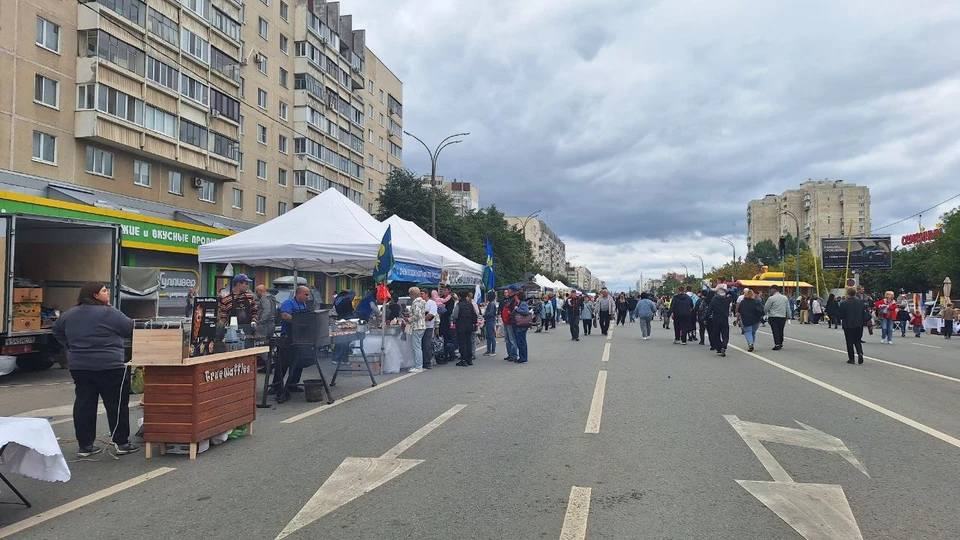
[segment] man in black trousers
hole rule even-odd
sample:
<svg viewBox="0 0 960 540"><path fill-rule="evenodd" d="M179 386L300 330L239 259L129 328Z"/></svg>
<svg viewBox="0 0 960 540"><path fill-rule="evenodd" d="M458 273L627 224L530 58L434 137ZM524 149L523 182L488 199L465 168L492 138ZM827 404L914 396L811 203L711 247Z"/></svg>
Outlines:
<svg viewBox="0 0 960 540"><path fill-rule="evenodd" d="M576 291L571 291L568 297L564 303L564 308L566 319L570 327L571 336L573 341L579 341L579 332L580 316L582 309L582 301Z"/></svg>
<svg viewBox="0 0 960 540"><path fill-rule="evenodd" d="M681 344L686 345L688 336L690 331L690 322L692 318L693 309L694 305L692 300L685 292L685 288L681 285L677 290L677 294L672 298L669 313L674 319L674 327L675 339L674 344Z"/></svg>

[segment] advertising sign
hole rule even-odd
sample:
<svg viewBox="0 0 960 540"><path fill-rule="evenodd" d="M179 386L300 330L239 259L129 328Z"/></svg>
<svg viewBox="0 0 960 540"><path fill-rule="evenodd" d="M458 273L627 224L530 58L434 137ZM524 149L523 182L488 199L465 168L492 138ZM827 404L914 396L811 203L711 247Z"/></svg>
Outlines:
<svg viewBox="0 0 960 540"><path fill-rule="evenodd" d="M440 269L426 266L396 261L393 268L390 273L389 278L391 281L395 281L419 283L431 283L435 284L440 282L441 274Z"/></svg>
<svg viewBox="0 0 960 540"><path fill-rule="evenodd" d="M203 356L214 353L217 330L217 315L218 299L214 297L200 297L195 299L191 323L190 357Z"/></svg>
<svg viewBox="0 0 960 540"><path fill-rule="evenodd" d="M920 232L902 236L901 241L901 245L905 246L934 241L939 235L943 233L943 228L936 228L936 229L921 231Z"/></svg>
<svg viewBox="0 0 960 540"><path fill-rule="evenodd" d="M883 269L892 267L891 240L890 236L854 237L850 239L841 237L822 239L822 268L827 269L845 269L847 266L849 246L849 265L851 269Z"/></svg>

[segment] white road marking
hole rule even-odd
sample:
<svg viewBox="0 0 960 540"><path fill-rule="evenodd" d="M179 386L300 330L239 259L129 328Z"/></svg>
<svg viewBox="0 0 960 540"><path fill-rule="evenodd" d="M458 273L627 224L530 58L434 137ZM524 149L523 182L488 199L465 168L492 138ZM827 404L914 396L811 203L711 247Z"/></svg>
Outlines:
<svg viewBox="0 0 960 540"><path fill-rule="evenodd" d="M129 488L143 483L175 470L175 468L161 467L145 474L138 476L57 507L12 524L0 529L0 539L5 538L34 526L55 518L82 507L120 492Z"/></svg>
<svg viewBox="0 0 960 540"><path fill-rule="evenodd" d="M960 378L953 377L894 362L888 361L873 357L868 356L864 356L864 358L871 361L896 367L954 382L960 383ZM785 337L786 340L794 341L800 343L823 349L837 352L846 355L846 351L822 345L793 338ZM772 335L766 332L763 332L763 334Z"/></svg>
<svg viewBox="0 0 960 540"><path fill-rule="evenodd" d="M947 434L881 406L815 378L746 350L737 346L731 345L730 347L764 362L770 365L808 381L836 394L855 402L907 425L960 449L960 439Z"/></svg>
<svg viewBox="0 0 960 540"><path fill-rule="evenodd" d="M588 517L591 499L592 488L573 486L570 493L568 504L560 536L560 540L585 540Z"/></svg>
<svg viewBox="0 0 960 540"><path fill-rule="evenodd" d="M399 455L467 406L459 403L402 441L379 458L347 457L275 539L280 540L284 538L378 487L410 470L424 461L416 459L399 459Z"/></svg>
<svg viewBox="0 0 960 540"><path fill-rule="evenodd" d="M841 486L837 485L805 483L790 483L736 480L740 485L776 514L807 540L862 540L862 535Z"/></svg>
<svg viewBox="0 0 960 540"><path fill-rule="evenodd" d="M467 406L466 404L458 404L447 411L431 422L421 428L412 434L381 456L381 459L395 458L415 444L420 440Z"/></svg>
<svg viewBox="0 0 960 540"><path fill-rule="evenodd" d="M606 343L602 354L602 358L601 361L604 362L608 362L611 348L611 343Z"/></svg>
<svg viewBox="0 0 960 540"><path fill-rule="evenodd" d="M370 387L363 390L339 399L331 404L325 404L281 421L284 424L290 424L302 420L311 416L342 404L372 392L383 388L415 375L417 373L409 373L379 384L374 387Z"/></svg>
<svg viewBox="0 0 960 540"><path fill-rule="evenodd" d="M609 328L608 330L607 341L612 340L614 332L613 328Z"/></svg>
<svg viewBox="0 0 960 540"><path fill-rule="evenodd" d="M595 434L599 433L601 418L603 410L603 405L607 375L607 370L599 371L585 430L585 433L591 434Z"/></svg>
<svg viewBox="0 0 960 540"><path fill-rule="evenodd" d="M928 345L920 343L914 343L916 342L912 343L911 344L911 345L916 346L918 346L930 348L940 349L943 347Z"/></svg>

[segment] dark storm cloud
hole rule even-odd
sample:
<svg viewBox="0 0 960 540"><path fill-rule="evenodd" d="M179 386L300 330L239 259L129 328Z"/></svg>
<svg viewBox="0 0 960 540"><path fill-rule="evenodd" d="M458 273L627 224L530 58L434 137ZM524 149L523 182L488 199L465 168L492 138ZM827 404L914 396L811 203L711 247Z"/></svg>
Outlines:
<svg viewBox="0 0 960 540"><path fill-rule="evenodd" d="M957 185L952 175L960 164L960 72L953 53L960 48L960 16L957 3L933 1L763 2L734 1L638 2L632 0L592 2L532 0L476 3L433 0L382 1L342 2L342 9L367 31L368 43L404 82L404 128L432 143L456 131L471 131L464 143L443 152L438 173L478 183L482 202L522 216L542 208L552 229L578 248L597 246L596 255L585 254L575 261L625 281L636 270L663 271L672 256L687 261L690 248L713 253L712 264L722 264L728 256L716 237L732 234L744 242L746 203L767 193L779 193L809 178L843 179L872 187L874 227L889 223L940 200L931 194ZM404 160L416 172L430 169L426 153L415 141L406 140ZM640 246L614 265L601 254L628 246Z"/></svg>

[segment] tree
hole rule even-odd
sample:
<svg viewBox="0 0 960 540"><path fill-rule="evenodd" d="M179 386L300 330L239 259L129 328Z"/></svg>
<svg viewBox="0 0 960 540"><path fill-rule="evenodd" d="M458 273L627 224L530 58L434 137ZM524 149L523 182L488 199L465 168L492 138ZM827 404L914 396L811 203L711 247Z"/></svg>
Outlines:
<svg viewBox="0 0 960 540"><path fill-rule="evenodd" d="M910 248L897 248L892 253L892 265L890 269L864 271L861 275L861 284L870 291L876 293L889 290L899 293L902 288L906 292L924 292L942 285L943 278L936 262L940 255L938 251L944 246L937 245L940 237L935 242L917 245Z"/></svg>
<svg viewBox="0 0 960 540"><path fill-rule="evenodd" d="M770 266L775 265L780 259L778 247L772 240L763 240L755 245L753 249L745 257L746 262L755 264L759 266L765 265Z"/></svg>

